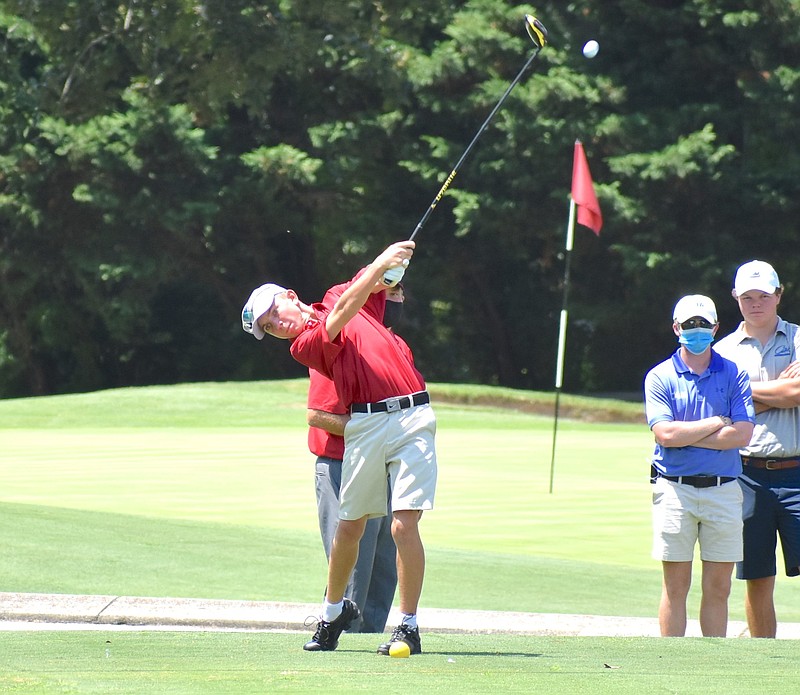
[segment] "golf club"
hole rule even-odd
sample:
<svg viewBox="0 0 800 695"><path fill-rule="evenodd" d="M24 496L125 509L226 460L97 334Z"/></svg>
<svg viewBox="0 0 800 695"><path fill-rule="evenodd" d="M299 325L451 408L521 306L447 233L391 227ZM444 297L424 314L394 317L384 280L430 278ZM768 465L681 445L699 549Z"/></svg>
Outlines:
<svg viewBox="0 0 800 695"><path fill-rule="evenodd" d="M485 120L447 177L428 208L417 224L409 239L413 241L423 227L454 179L459 169L470 153L478 140L506 99L528 69L546 43L547 39L547 30L541 22L531 15L525 14L525 21L526 30L536 48L523 66ZM390 269L384 276L384 284L391 286L399 281L402 277L405 268L398 268Z"/></svg>

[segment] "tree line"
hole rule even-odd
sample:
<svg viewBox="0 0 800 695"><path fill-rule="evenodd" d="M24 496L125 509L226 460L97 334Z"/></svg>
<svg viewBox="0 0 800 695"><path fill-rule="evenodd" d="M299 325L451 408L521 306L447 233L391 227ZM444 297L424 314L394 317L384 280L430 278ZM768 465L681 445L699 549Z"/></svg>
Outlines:
<svg viewBox="0 0 800 695"><path fill-rule="evenodd" d="M533 49L522 20L530 12L547 26L549 42L495 117L424 228L406 278L406 319L399 328L427 379L552 390L564 273L564 246L574 140L583 141L605 220L600 237L578 227L573 254L564 390L588 393L639 390L646 370L673 350L670 309L682 294L700 292L716 299L724 334L739 320L729 291L736 266L755 257L774 263L786 288L785 318L792 319L799 260L795 248L800 156L794 135L800 116L800 7L795 0L656 0L543 2L535 6L497 0L318 0L207 0L0 0L0 397L14 397L157 383L294 377L304 374L278 342L257 344L239 328L240 308L252 288L268 280L294 288L306 300L318 299L329 285L345 280L389 243L408 236L469 141ZM601 43L597 57L587 61L580 49L592 37Z"/></svg>

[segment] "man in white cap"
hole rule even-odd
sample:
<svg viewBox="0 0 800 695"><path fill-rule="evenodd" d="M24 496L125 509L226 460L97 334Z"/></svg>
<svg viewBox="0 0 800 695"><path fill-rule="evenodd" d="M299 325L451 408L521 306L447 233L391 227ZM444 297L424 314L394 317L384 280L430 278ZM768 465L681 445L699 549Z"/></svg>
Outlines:
<svg viewBox="0 0 800 695"><path fill-rule="evenodd" d="M745 604L748 627L752 637L777 637L777 621L774 604L774 590L777 571L776 538L780 537L787 577L800 575L800 364L797 356L800 349L800 332L797 325L788 323L777 315L783 288L773 267L764 261L754 260L744 264L737 270L732 293L738 304L743 320L735 331L721 340L715 349L749 373L756 412L756 425L752 439L742 450L743 473L739 481L744 494L744 555L737 567L737 578L747 581Z"/></svg>
<svg viewBox="0 0 800 695"><path fill-rule="evenodd" d="M340 401L333 381L314 369L310 368L307 419L309 425L308 445L316 460L314 477L319 526L326 558L329 558L339 518L339 502L344 452L344 429L350 418L348 410ZM351 622L348 632L377 633L384 632L397 588L396 547L391 533L392 511L389 502L386 516L369 519L359 545L358 559L344 594L360 608L361 616ZM402 313L405 296L402 282L385 290L386 300L382 322L407 351L412 362L414 357L405 342L392 330ZM332 303L336 294L344 289L343 284L330 289L323 300Z"/></svg>
<svg viewBox="0 0 800 695"><path fill-rule="evenodd" d="M742 492L736 481L742 469L738 449L750 441L755 417L747 374L711 349L718 324L715 306L709 298L701 295L690 295L682 298L674 307L672 327L680 346L672 356L649 371L644 384L647 421L657 441L651 463L651 481L653 485L653 558L662 561L663 580L659 619L661 636L684 636L687 622L686 603L690 586L695 545L699 543L702 563L702 595L700 611L700 627L704 636L726 637L728 617L728 600L734 563L742 559Z"/></svg>
<svg viewBox="0 0 800 695"><path fill-rule="evenodd" d="M411 655L422 653L417 613L425 571L425 553L418 526L423 511L433 509L437 475L435 440L436 422L424 380L414 364L410 352L383 324L386 280L399 281L413 253L415 242L408 240L394 243L334 294L329 291L322 303L308 304L301 301L295 291L271 284L263 285L252 292L242 311L242 328L260 340L266 335L287 340L292 358L332 380L338 397L350 416L343 431L345 445L339 503L339 520L331 548L325 598L314 636L303 646L306 651L331 651L337 648L340 636L360 615L359 607L344 595L358 556L359 544L368 519L387 514L387 474L390 480L392 519L391 531L397 548L396 560L401 624L395 628L389 641L378 646L378 654L388 655L395 642L405 642Z"/></svg>

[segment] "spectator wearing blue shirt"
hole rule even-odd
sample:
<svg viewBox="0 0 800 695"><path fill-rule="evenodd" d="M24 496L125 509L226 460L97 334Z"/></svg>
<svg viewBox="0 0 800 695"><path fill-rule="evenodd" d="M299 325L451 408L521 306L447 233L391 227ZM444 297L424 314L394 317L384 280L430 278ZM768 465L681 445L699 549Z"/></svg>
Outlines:
<svg viewBox="0 0 800 695"><path fill-rule="evenodd" d="M700 610L700 626L704 636L726 637L728 617L728 601L734 564L742 559L742 490L735 482L743 469L738 449L749 444L755 420L749 376L731 361L722 357L710 348L719 325L713 300L701 295L684 296L676 305L673 314L673 331L678 338L679 348L672 356L649 370L644 382L646 417L656 441L651 468L653 488L653 558L662 561L663 582L659 613L661 636L685 636L687 618L686 603L691 581L695 545L699 543L702 566L702 594Z"/></svg>

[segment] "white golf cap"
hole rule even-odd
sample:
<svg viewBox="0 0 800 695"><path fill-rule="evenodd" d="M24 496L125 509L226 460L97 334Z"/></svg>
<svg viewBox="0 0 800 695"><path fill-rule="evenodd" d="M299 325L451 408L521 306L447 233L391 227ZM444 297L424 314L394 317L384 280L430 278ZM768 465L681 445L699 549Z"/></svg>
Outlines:
<svg viewBox="0 0 800 695"><path fill-rule="evenodd" d="M679 323L682 323L693 317L701 317L713 324L717 324L717 314L714 302L708 297L701 295L688 295L680 299L676 305L673 312L673 320Z"/></svg>
<svg viewBox="0 0 800 695"><path fill-rule="evenodd" d="M749 291L756 290L772 294L780 287L780 283L777 273L771 265L763 261L754 260L744 264L738 268L735 278L734 285L734 291L737 297Z"/></svg>
<svg viewBox="0 0 800 695"><path fill-rule="evenodd" d="M259 287L252 292L242 310L242 324L243 330L255 336L257 340L262 340L265 335L264 331L260 327L257 322L259 318L271 309L277 296L287 291L285 288L275 284L268 283Z"/></svg>

